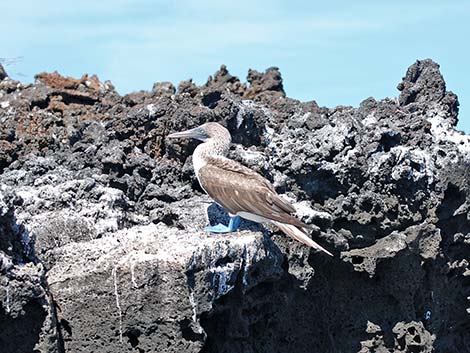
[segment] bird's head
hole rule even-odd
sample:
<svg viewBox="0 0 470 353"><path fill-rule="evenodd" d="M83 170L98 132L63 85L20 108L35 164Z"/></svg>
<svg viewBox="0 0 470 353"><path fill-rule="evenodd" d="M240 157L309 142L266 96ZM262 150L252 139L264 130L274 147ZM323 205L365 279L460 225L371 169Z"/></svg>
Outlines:
<svg viewBox="0 0 470 353"><path fill-rule="evenodd" d="M208 122L198 127L188 130L180 132L173 133L167 136L170 138L192 138L197 139L204 142L210 139L231 143L231 136L228 130L224 127L218 123L212 122Z"/></svg>

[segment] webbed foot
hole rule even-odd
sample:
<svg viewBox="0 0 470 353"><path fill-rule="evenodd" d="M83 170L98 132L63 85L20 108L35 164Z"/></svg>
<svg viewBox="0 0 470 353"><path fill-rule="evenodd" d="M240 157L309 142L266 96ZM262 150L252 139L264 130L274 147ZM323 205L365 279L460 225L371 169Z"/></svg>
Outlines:
<svg viewBox="0 0 470 353"><path fill-rule="evenodd" d="M230 218L230 221L228 225L219 224L212 226L208 226L204 228L205 231L213 233L229 233L234 231L239 228L240 220L241 220L239 216L235 216Z"/></svg>

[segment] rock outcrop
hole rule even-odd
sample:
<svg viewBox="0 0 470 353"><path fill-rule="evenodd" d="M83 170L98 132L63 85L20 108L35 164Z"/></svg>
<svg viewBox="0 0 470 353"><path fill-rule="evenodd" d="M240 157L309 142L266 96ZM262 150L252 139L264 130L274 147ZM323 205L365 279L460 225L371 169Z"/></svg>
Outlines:
<svg viewBox="0 0 470 353"><path fill-rule="evenodd" d="M42 72L33 84L25 85L2 74L0 78L0 346L3 352L313 352L470 352L470 137L456 130L459 104L456 95L448 91L437 64L428 59L412 64L399 86L399 98L365 99L358 108L341 106L331 109L318 106L315 102L300 102L285 96L279 69L271 68L262 73L250 70L245 84L223 67L201 87L188 80L175 87L169 82L156 83L151 90L119 96L112 84L87 75L77 79ZM245 221L237 234L211 235L201 231L205 224L227 220L227 215L203 193L193 173L190 155L198 142L166 140L168 133L193 127L208 121L219 121L231 131L234 143L230 156L271 179L278 192L295 201L299 217L317 229L311 236L336 255L331 259L289 239L277 231Z"/></svg>

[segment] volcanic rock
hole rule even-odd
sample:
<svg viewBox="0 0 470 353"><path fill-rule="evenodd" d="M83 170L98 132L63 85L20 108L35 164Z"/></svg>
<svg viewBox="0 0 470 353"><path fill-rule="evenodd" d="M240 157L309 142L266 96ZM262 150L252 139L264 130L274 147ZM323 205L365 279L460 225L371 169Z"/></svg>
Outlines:
<svg viewBox="0 0 470 353"><path fill-rule="evenodd" d="M121 97L109 81L103 83L95 76L84 75L79 79L64 77L57 73L39 73L34 84L24 85L8 78L0 81L0 346L2 352L299 352L470 352L470 265L470 137L457 130L458 97L447 89L438 65L429 59L412 64L399 86L399 98L366 99L356 108L344 106L328 108L286 97L279 69L271 68L262 73L250 69L247 83L243 83L223 66L202 87L187 79L178 85L157 82L151 91L138 91ZM336 256L332 258L315 252L274 229L244 221L239 232L225 235L204 234L203 226L228 221L228 215L208 198L200 187L192 169L191 154L198 142L166 139L168 134L196 126L214 120L226 126L234 137L230 156L268 177L280 194L294 202L299 218L313 227L312 237Z"/></svg>

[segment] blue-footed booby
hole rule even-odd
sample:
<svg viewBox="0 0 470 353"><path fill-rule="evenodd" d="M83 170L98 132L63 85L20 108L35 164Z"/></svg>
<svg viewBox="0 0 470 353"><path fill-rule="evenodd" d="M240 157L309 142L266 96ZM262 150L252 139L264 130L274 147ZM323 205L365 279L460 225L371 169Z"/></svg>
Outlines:
<svg viewBox="0 0 470 353"><path fill-rule="evenodd" d="M193 138L204 142L197 146L193 153L193 166L198 180L202 188L213 200L224 208L230 214L230 221L228 225L220 224L205 228L205 231L216 233L226 233L235 231L240 223L240 217L259 223L265 222L274 224L287 235L313 248L324 252L331 256L332 254L308 237L307 230L311 227L291 215L297 211L291 204L279 197L271 183L258 173L239 163L226 157L231 143L231 136L228 130L218 123L210 122L189 130L168 135L171 138Z"/></svg>

